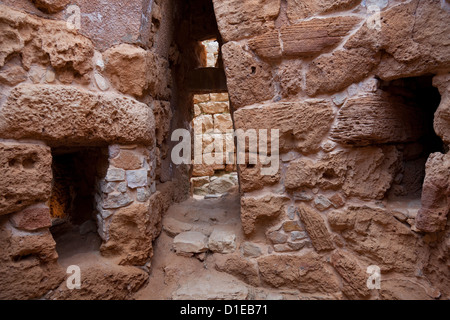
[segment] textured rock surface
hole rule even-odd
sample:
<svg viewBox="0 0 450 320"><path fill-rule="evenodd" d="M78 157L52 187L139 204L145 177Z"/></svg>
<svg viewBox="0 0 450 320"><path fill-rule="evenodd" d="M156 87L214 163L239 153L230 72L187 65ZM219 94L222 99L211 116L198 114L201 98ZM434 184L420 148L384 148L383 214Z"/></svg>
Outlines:
<svg viewBox="0 0 450 320"><path fill-rule="evenodd" d="M435 115L434 126L435 131L442 139L447 145L450 145L450 74L444 74L433 78L433 85L437 87L441 95L441 102Z"/></svg>
<svg viewBox="0 0 450 320"><path fill-rule="evenodd" d="M10 221L12 225L16 228L28 231L32 231L44 228L48 228L51 227L50 211L49 207L43 204L31 206L25 209L10 215Z"/></svg>
<svg viewBox="0 0 450 320"><path fill-rule="evenodd" d="M271 80L272 76L270 66L262 61L258 61L253 54L245 50L243 46L235 42L229 42L222 47L222 51L227 79L227 84L231 100L234 109L266 100L271 99L274 95L274 86ZM243 87L242 83L247 83Z"/></svg>
<svg viewBox="0 0 450 320"><path fill-rule="evenodd" d="M263 35L254 38L249 41L249 45L260 57L272 59L283 57L304 57L313 56L338 45L346 35L361 19L354 17L333 17L324 19L315 19L298 23L294 25L282 28L278 31L273 31Z"/></svg>
<svg viewBox="0 0 450 320"><path fill-rule="evenodd" d="M331 256L331 262L333 266L337 271L342 278L343 282L342 291L348 298L353 299L359 299L366 298L370 295L370 291L367 287L367 278L368 276L363 268L358 264L358 260L353 256L347 252L340 250L336 250Z"/></svg>
<svg viewBox="0 0 450 320"><path fill-rule="evenodd" d="M287 0L287 15L291 22L295 22L295 21L300 19L304 19L317 14L322 14L349 9L355 6L361 2L361 0L295 0Z"/></svg>
<svg viewBox="0 0 450 320"><path fill-rule="evenodd" d="M290 163L286 173L285 187L289 189L298 189L304 187L314 188L316 186L326 189L337 189L342 188L347 196L355 196L372 199L381 199L392 184L394 178L399 168L401 158L399 153L395 147L390 146L381 148L373 147L358 148L347 151L341 151L334 154L327 155L324 159L314 162L307 160L300 159Z"/></svg>
<svg viewBox="0 0 450 320"><path fill-rule="evenodd" d="M261 198L243 197L241 199L241 218L242 224L245 234L251 234L255 229L255 224L258 219L266 218L274 218L280 215L284 210L284 204L287 198L283 196L273 195L267 195Z"/></svg>
<svg viewBox="0 0 450 320"><path fill-rule="evenodd" d="M45 298L53 300L120 300L129 299L133 293L140 289L148 278L148 274L144 271L138 268L129 266L118 266L106 260L99 264L90 265L86 262L79 265L82 276L81 287L76 290L69 290L65 281L55 290L45 296Z"/></svg>
<svg viewBox="0 0 450 320"><path fill-rule="evenodd" d="M110 221L109 228L109 240L101 246L101 251L104 256L118 258L121 265L143 265L152 257L152 244L153 236L152 231L155 226L151 215L158 215L157 209L149 209L149 203L141 203L135 202L130 205L116 210Z"/></svg>
<svg viewBox="0 0 450 320"><path fill-rule="evenodd" d="M349 50L337 50L329 55L320 56L311 62L305 77L306 81L306 93L312 97L320 93L329 93L338 92L344 89L353 83L363 80L379 63L379 58L374 50L363 48L357 48Z"/></svg>
<svg viewBox="0 0 450 320"><path fill-rule="evenodd" d="M242 281L254 286L258 286L260 283L257 263L244 258L238 255L218 255L214 255L216 268L217 270L231 274L235 276Z"/></svg>
<svg viewBox="0 0 450 320"><path fill-rule="evenodd" d="M234 113L235 127L246 131L250 129L260 130L261 129L280 129L280 148L281 152L295 149L303 153L310 153L318 148L321 140L323 139L330 129L334 116L332 108L330 104L323 100L307 100L303 102L283 102L261 105L251 109L245 109L239 110Z"/></svg>
<svg viewBox="0 0 450 320"><path fill-rule="evenodd" d="M214 229L209 237L208 243L208 247L211 251L225 254L234 252L236 248L236 236L232 230L228 230L225 228L220 228L216 227Z"/></svg>
<svg viewBox="0 0 450 320"><path fill-rule="evenodd" d="M146 85L146 51L139 47L127 44L122 44L106 50L103 54L103 58L105 61L105 71L110 79L113 86L122 93L138 96L142 95Z"/></svg>
<svg viewBox="0 0 450 320"><path fill-rule="evenodd" d="M52 176L51 165L52 161L50 148L42 145L0 142L0 165L2 177L0 184L0 215L11 213L25 208L30 205L40 202L45 202L50 196Z"/></svg>
<svg viewBox="0 0 450 320"><path fill-rule="evenodd" d="M66 21L56 21L40 19L12 9L6 6L0 5L0 23L2 27L2 31L0 35L3 44L0 50L0 66L3 66L6 58L13 53L21 53L22 63L25 68L29 69L32 63L36 63L51 64L52 67L58 70L65 70L82 76L92 70L92 59L94 52L93 46L90 40L74 31L67 30Z"/></svg>
<svg viewBox="0 0 450 320"><path fill-rule="evenodd" d="M370 264L375 264L379 266L382 272L393 271L414 273L416 269L416 264L422 256L420 254L422 245L420 240L417 235L412 232L410 228L394 218L394 217L388 210L365 207L359 207L353 206L348 209L341 211L334 211L328 214L328 221L332 229L340 233L347 243L347 248L352 250L358 254L360 259Z"/></svg>
<svg viewBox="0 0 450 320"><path fill-rule="evenodd" d="M372 144L393 143L416 141L425 133L425 115L423 109L418 106L410 105L406 104L399 99L386 93L378 93L370 95L358 96L348 100L340 110L337 117L337 121L332 131L331 136L336 141L346 144L360 146Z"/></svg>
<svg viewBox="0 0 450 320"><path fill-rule="evenodd" d="M97 94L68 86L34 85L20 85L12 91L0 114L0 133L3 137L19 139L41 139L52 144L65 145L111 143L151 143L154 139L154 117L149 107L132 99L111 93ZM34 119L42 119L35 122Z"/></svg>
<svg viewBox="0 0 450 320"><path fill-rule="evenodd" d="M224 41L227 42L231 40L235 40L263 33L275 27L275 22L280 10L280 0L261 0L257 1L253 0L249 1L221 0L213 0L215 13L218 24L219 30Z"/></svg>
<svg viewBox="0 0 450 320"><path fill-rule="evenodd" d="M303 255L271 255L258 258L258 263L260 275L263 282L275 288L295 288L305 293L336 293L339 289L339 281L333 271L331 266L325 264L320 256L314 253L308 253Z"/></svg>
<svg viewBox="0 0 450 320"><path fill-rule="evenodd" d="M416 227L420 230L428 232L434 232L444 230L447 222L447 218L450 208L450 154L434 153L430 155L426 164L426 175L423 185L421 201L422 201L422 206L416 217Z"/></svg>
<svg viewBox="0 0 450 320"><path fill-rule="evenodd" d="M316 251L326 251L333 250L334 246L332 241L331 236L328 230L323 217L316 211L304 205L299 207L299 212L300 218L311 240L312 244Z"/></svg>
<svg viewBox="0 0 450 320"><path fill-rule="evenodd" d="M44 12L49 13L55 13L60 11L71 1L67 0L32 0L33 4L39 9Z"/></svg>
<svg viewBox="0 0 450 320"><path fill-rule="evenodd" d="M0 278L0 299L31 299L40 297L50 290L58 286L64 278L64 272L57 262L58 256L55 249L55 243L49 231L34 232L30 233L26 232L20 232L11 227L6 218L2 217L0 220L0 245L2 249L2 254L0 258L0 271L2 275Z"/></svg>
<svg viewBox="0 0 450 320"><path fill-rule="evenodd" d="M172 300L243 300L247 299L249 292L248 288L241 282L230 276L225 279L218 279L215 277L196 279L180 286L180 287L172 296Z"/></svg>

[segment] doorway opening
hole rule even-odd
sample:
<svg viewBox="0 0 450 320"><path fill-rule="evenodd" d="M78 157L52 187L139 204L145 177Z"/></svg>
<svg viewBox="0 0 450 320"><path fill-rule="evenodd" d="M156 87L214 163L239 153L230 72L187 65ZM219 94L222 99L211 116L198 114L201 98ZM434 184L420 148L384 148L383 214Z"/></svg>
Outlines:
<svg viewBox="0 0 450 320"><path fill-rule="evenodd" d="M108 156L107 149L97 148L52 148L53 160L52 164L53 176L52 192L49 205L52 219L52 226L50 230L56 242L56 249L60 258L68 257L80 252L93 251L99 251L102 241L97 231L97 224L95 219L97 198L101 191L100 178L105 176L108 162Z"/></svg>

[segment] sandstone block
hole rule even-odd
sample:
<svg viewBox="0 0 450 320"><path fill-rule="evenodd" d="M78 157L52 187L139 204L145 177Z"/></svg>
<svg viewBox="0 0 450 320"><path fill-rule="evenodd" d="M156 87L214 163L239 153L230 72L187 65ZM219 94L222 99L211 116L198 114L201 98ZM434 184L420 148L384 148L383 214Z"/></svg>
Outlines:
<svg viewBox="0 0 450 320"><path fill-rule="evenodd" d="M0 115L0 133L4 138L23 139L38 139L46 141L54 145L89 145L103 143L139 143L146 144L154 141L154 130L155 124L153 114L148 106L135 100L112 93L93 93L70 86L50 85L27 85L23 84L13 89L2 109Z"/></svg>
<svg viewBox="0 0 450 320"><path fill-rule="evenodd" d="M372 144L393 143L398 143L415 141L425 134L425 126L424 119L426 118L422 108L419 106L405 104L402 100L397 97L384 93L375 93L349 99L339 111L336 123L332 130L331 136L334 140L344 144L360 146Z"/></svg>
<svg viewBox="0 0 450 320"><path fill-rule="evenodd" d="M0 271L2 275L0 278L0 299L14 299L18 300L37 299L41 297L50 290L54 289L64 280L65 272L57 263L58 254L55 249L55 242L52 236L48 230L29 232L15 230L9 223L7 219L3 219L0 223L0 246L2 249L2 254L0 258Z"/></svg>
<svg viewBox="0 0 450 320"><path fill-rule="evenodd" d="M126 170L133 170L141 168L144 160L142 155L130 150L121 150L118 156L110 160L110 163L117 168L120 168Z"/></svg>
<svg viewBox="0 0 450 320"><path fill-rule="evenodd" d="M274 59L282 57L305 57L317 55L333 47L337 46L348 33L361 19L354 17L343 17L336 17L304 21L294 25L286 27L282 27L279 31L272 31L266 34L256 37L249 41L249 45L261 57L270 59Z"/></svg>
<svg viewBox="0 0 450 320"><path fill-rule="evenodd" d="M274 254L258 258L258 263L260 275L263 282L275 288L287 288L298 289L302 292L321 293L337 293L339 290L339 281L333 272L332 268L326 264L320 256L315 253L309 253L302 255L288 255L290 254L278 255Z"/></svg>
<svg viewBox="0 0 450 320"><path fill-rule="evenodd" d="M342 250L336 250L331 256L331 262L333 266L341 276L343 280L343 286L342 291L348 298L353 299L359 299L368 297L370 294L370 290L368 289L366 284L368 276L364 269L360 266L356 258L352 255Z"/></svg>
<svg viewBox="0 0 450 320"><path fill-rule="evenodd" d="M33 4L40 10L47 13L55 13L60 11L71 1L67 0L32 0Z"/></svg>
<svg viewBox="0 0 450 320"><path fill-rule="evenodd" d="M192 227L192 225L187 223L185 223L170 217L166 217L163 221L163 229L170 237L174 237L181 233L189 231L191 231Z"/></svg>
<svg viewBox="0 0 450 320"><path fill-rule="evenodd" d="M137 96L141 96L146 86L146 51L139 47L128 44L121 44L105 51L103 54L103 58L105 62L105 71L114 87L121 92L124 93Z"/></svg>
<svg viewBox="0 0 450 320"><path fill-rule="evenodd" d="M280 10L280 0L243 1L227 0L213 0L214 9L220 33L224 41L225 42L253 36L263 33L274 28L276 19Z"/></svg>
<svg viewBox="0 0 450 320"><path fill-rule="evenodd" d="M102 254L107 257L117 258L120 265L144 265L150 259L152 252L152 242L154 239L154 231L155 225L152 220L153 214L157 219L158 213L150 210L149 202L143 203L135 202L128 206L117 209L109 222L109 237L107 241L103 243L100 249ZM158 210L156 206L151 206L152 210Z"/></svg>
<svg viewBox="0 0 450 320"><path fill-rule="evenodd" d="M274 86L272 82L272 75L270 66L264 62L258 61L252 53L245 50L243 46L234 42L229 42L222 47L222 51L227 79L227 84L232 104L235 109L248 105L271 99L274 95ZM247 85L242 86L242 82Z"/></svg>
<svg viewBox="0 0 450 320"><path fill-rule="evenodd" d="M318 251L326 251L333 250L334 247L331 236L327 228L324 220L321 215L312 209L304 205L299 206L300 218L308 234L314 248Z"/></svg>
<svg viewBox="0 0 450 320"><path fill-rule="evenodd" d="M346 243L346 248L355 252L361 261L365 261L370 265L374 264L379 266L382 272L386 272L395 270L399 272L416 272L416 263L420 254L421 246L420 239L411 231L410 227L397 220L390 211L379 208L371 208L363 206L352 206L347 209L340 211L336 210L327 214L328 222L332 229L340 234L344 239Z"/></svg>
<svg viewBox="0 0 450 320"><path fill-rule="evenodd" d="M379 199L383 198L386 192L391 186L395 177L401 166L401 155L395 147L391 146L381 148L375 147L370 147L360 148L349 151L344 151L326 155L322 160L314 162L309 160L301 159L291 162L288 167L285 180L285 185L287 189L312 188L317 186L324 189L331 189L336 190L342 188L346 196L357 196L362 198Z"/></svg>
<svg viewBox="0 0 450 320"><path fill-rule="evenodd" d="M260 284L257 265L255 261L250 261L238 255L214 255L216 267L217 270L230 274L235 276L242 281L254 286L258 286Z"/></svg>
<svg viewBox="0 0 450 320"><path fill-rule="evenodd" d="M211 102L199 103L199 105L204 114L205 113L210 114L215 114L220 113L229 112L229 103L227 102L217 102L209 101Z"/></svg>
<svg viewBox="0 0 450 320"><path fill-rule="evenodd" d="M206 132L212 132L214 129L214 121L212 115L201 115L193 119L194 134L202 134Z"/></svg>
<svg viewBox="0 0 450 320"><path fill-rule="evenodd" d="M259 106L253 109L245 109L239 110L234 113L235 127L246 131L249 129L267 129L270 133L270 129L280 129L280 148L281 152L289 151L293 149L297 150L303 153L309 153L318 149L321 141L329 131L334 117L333 111L330 103L323 100L307 100L303 102L282 102Z"/></svg>
<svg viewBox="0 0 450 320"><path fill-rule="evenodd" d="M425 180L423 184L422 195L421 199L422 205L416 217L415 222L416 227L420 230L428 232L434 232L444 230L447 222L447 217L450 210L450 154L432 153L428 159L426 165L426 173Z"/></svg>
<svg viewBox="0 0 450 320"><path fill-rule="evenodd" d="M52 225L50 217L50 211L49 207L44 204L30 206L30 207L10 215L10 221L13 226L19 229L28 231L32 231L44 228L48 228Z"/></svg>
<svg viewBox="0 0 450 320"><path fill-rule="evenodd" d="M351 9L357 5L362 0L305 0L287 0L287 15L292 24L293 23L298 20L307 18L315 15L328 13Z"/></svg>
<svg viewBox="0 0 450 320"><path fill-rule="evenodd" d="M242 224L245 234L251 234L255 229L255 225L257 220L262 217L267 218L274 218L280 215L284 210L284 206L287 199L285 196L275 195L267 195L261 198L256 198L245 196L241 198L241 218Z"/></svg>
<svg viewBox="0 0 450 320"><path fill-rule="evenodd" d="M214 131L217 132L225 133L228 131L233 130L233 124L232 119L230 114L214 114Z"/></svg>
<svg viewBox="0 0 450 320"><path fill-rule="evenodd" d="M0 181L0 215L11 213L21 210L35 203L47 201L50 196L51 190L52 173L51 166L52 160L50 148L42 145L1 142L0 147L0 170L2 177Z"/></svg>

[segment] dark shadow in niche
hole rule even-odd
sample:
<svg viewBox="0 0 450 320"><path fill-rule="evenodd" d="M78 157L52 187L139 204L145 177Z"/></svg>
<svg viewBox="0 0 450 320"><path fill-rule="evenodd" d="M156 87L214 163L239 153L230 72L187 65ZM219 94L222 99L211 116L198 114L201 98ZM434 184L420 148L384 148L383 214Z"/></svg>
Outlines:
<svg viewBox="0 0 450 320"><path fill-rule="evenodd" d="M98 180L106 175L108 156L106 149L88 147L90 148L58 148L52 149L53 160L52 165L53 174L52 191L50 202L50 207L52 218L52 226L50 230L56 242L56 249L61 259L78 253L89 251L98 251L101 243L97 230L95 215L97 210L95 194L100 192Z"/></svg>
<svg viewBox="0 0 450 320"><path fill-rule="evenodd" d="M419 205L425 173L425 165L428 158L431 153L438 152L445 153L444 144L440 137L436 135L433 127L434 119L434 115L441 101L441 97L438 89L432 86L432 81L433 75L426 75L426 76L406 78L390 81L382 81L380 89L389 93L394 96L401 97L406 104L417 106L423 115L422 124L423 134L415 141L399 145L397 146L403 153L403 166L402 170L395 179L394 183L389 192L389 198L395 200L418 200L416 205Z"/></svg>

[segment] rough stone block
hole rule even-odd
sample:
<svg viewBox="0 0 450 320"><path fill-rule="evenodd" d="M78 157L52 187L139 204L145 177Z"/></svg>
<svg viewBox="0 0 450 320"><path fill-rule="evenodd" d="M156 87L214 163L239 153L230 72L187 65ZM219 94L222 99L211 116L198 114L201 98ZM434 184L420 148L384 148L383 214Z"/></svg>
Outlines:
<svg viewBox="0 0 450 320"><path fill-rule="evenodd" d="M71 86L51 85L34 85L24 84L16 87L12 90L0 113L0 135L6 138L19 139L39 139L54 145L89 145L103 143L141 143L145 145L154 141L154 130L155 126L154 117L151 110L148 106L133 99L112 93L94 93Z"/></svg>
<svg viewBox="0 0 450 320"><path fill-rule="evenodd" d="M51 190L52 173L51 166L52 160L50 148L43 145L28 144L22 143L0 142L0 170L2 178L0 180L0 215L11 213L25 208L35 203L47 201L50 196Z"/></svg>

